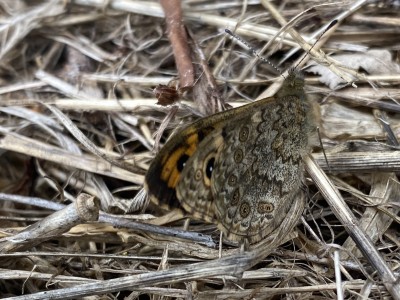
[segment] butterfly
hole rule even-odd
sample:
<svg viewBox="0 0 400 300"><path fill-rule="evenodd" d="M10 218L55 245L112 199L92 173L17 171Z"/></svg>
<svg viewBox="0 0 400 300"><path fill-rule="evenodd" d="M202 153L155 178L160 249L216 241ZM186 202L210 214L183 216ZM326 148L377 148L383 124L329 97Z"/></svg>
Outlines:
<svg viewBox="0 0 400 300"><path fill-rule="evenodd" d="M180 206L193 218L216 224L223 233L225 238L231 241L255 243L274 232L290 215L290 208L302 192L301 187L304 176L302 156L310 152L310 134L315 126L312 105L306 97L304 90L304 76L294 68L289 71L280 89L275 95L237 108L231 109L200 119L182 129L168 140L153 160L145 177L145 188L152 202L158 205Z"/></svg>

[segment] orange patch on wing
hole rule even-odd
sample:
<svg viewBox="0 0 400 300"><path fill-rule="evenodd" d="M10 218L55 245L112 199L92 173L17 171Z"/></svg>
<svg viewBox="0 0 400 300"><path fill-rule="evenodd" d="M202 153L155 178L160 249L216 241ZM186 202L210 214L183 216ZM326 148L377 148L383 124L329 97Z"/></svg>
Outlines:
<svg viewBox="0 0 400 300"><path fill-rule="evenodd" d="M194 133L189 136L188 137L186 141L186 145L190 147L188 148L197 148L197 146L199 142L198 134L196 133Z"/></svg>
<svg viewBox="0 0 400 300"><path fill-rule="evenodd" d="M171 182L171 178L172 179L179 177L179 173L177 169L177 163L180 157L181 157L185 150L184 148L177 148L172 154L168 156L163 164L163 166L161 174L161 180L165 182L167 182L168 187L174 188L176 186Z"/></svg>
<svg viewBox="0 0 400 300"><path fill-rule="evenodd" d="M179 159L184 155L191 157L196 150L199 141L197 132L189 135L184 144L180 147L176 148L174 152L173 152L168 156L163 159L163 168L161 174L161 180L167 183L168 188L175 188L179 181L181 173L178 169L177 166Z"/></svg>

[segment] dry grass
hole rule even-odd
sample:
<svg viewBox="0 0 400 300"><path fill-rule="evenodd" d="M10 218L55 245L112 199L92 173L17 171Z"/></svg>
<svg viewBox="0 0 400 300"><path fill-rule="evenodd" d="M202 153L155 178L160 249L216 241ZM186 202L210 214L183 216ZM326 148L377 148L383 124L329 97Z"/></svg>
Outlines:
<svg viewBox="0 0 400 300"><path fill-rule="evenodd" d="M399 137L400 120L399 97L400 68L397 63L400 43L400 3L396 1L365 2L339 2L322 6L316 1L293 1L270 3L266 1L183 1L182 8L192 57L195 85L174 108L157 105L152 90L157 84L177 83L177 70L162 8L158 2L110 0L33 1L3 0L0 4L0 147L1 151L0 190L0 297L26 295L16 299L78 299L88 295L94 299L159 299L163 297L195 299L319 299L400 299L399 185L396 173L400 170ZM311 53L318 65L312 68L324 76L306 73L307 93L319 103L321 139L327 158L317 146L313 154L317 166L310 157L306 159L306 169L312 180L308 180L308 205L294 232L288 235L281 246L270 238L246 252L225 243L219 252L219 233L214 225L193 220L184 222L181 211L167 213L150 204L145 210L140 197L133 198L143 185L144 175L154 154L153 148L164 142L173 129L196 118L195 114L210 114L227 105L236 106L256 98L272 95L282 80L268 64L262 64L224 32L225 27L234 30L258 49L270 42L263 53L283 70L294 64L309 46L300 39L319 36L326 25L335 19L340 23L324 37ZM332 77L321 65L327 66L341 77ZM329 179L319 170L318 165L329 174ZM205 70L203 56L211 71ZM160 126L165 129L155 135ZM317 51L320 46L327 54ZM281 28L283 33L274 39Z"/></svg>

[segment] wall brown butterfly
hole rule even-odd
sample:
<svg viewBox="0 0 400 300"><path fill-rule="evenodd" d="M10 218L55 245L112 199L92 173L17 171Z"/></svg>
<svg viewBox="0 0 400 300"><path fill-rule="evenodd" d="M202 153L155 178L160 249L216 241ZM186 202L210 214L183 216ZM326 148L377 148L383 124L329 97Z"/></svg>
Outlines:
<svg viewBox="0 0 400 300"><path fill-rule="evenodd" d="M314 125L311 105L304 92L304 78L298 70L291 69L282 86L275 96L263 99L247 105L215 114L201 119L187 126L169 139L152 162L145 178L145 186L151 201L157 204L167 203L173 205L179 203L191 217L208 222L216 223L227 239L233 241L245 241L255 243L273 232L287 217L294 201L303 201L301 187L303 176L302 156L310 151L309 137Z"/></svg>

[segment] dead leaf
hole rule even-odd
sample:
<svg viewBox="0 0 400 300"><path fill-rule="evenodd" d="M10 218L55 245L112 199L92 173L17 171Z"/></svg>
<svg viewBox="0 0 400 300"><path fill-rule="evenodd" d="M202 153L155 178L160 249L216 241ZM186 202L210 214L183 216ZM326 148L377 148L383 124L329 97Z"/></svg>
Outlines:
<svg viewBox="0 0 400 300"><path fill-rule="evenodd" d="M391 53L386 50L370 50L364 53L350 54L334 55L331 57L344 65L352 69L364 71L371 75L380 75L384 74L388 75L393 74L398 74L400 71L400 65L394 62L391 57ZM315 73L321 75L319 81L327 85L332 89L336 88L341 84L345 83L342 79L329 70L327 67L313 63L311 63L305 71Z"/></svg>

